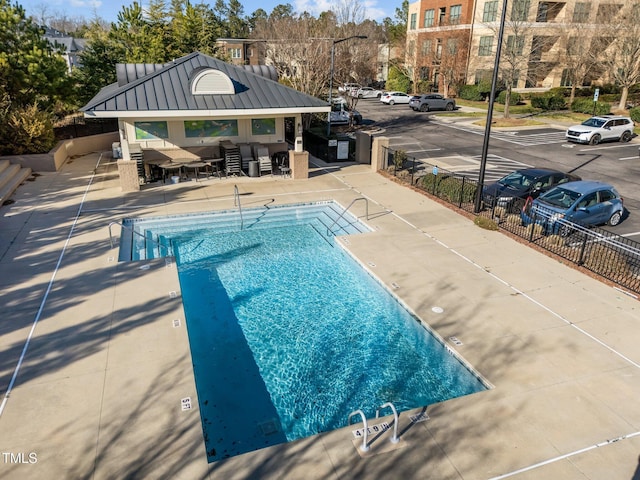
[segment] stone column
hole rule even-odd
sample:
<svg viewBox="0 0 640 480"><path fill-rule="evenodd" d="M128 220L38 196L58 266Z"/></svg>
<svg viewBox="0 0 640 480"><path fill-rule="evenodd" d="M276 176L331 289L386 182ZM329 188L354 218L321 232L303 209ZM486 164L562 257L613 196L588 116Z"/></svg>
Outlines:
<svg viewBox="0 0 640 480"><path fill-rule="evenodd" d="M384 157L386 149L389 147L389 139L386 137L374 137L371 152L371 166L374 172L383 169L385 165Z"/></svg>
<svg viewBox="0 0 640 480"><path fill-rule="evenodd" d="M297 152L293 150L289 150L289 163L291 170L291 175L293 179L307 179L308 177L309 154L307 151Z"/></svg>
<svg viewBox="0 0 640 480"><path fill-rule="evenodd" d="M136 161L120 159L117 162L122 192L131 192L140 190L140 183L138 175L137 165Z"/></svg>

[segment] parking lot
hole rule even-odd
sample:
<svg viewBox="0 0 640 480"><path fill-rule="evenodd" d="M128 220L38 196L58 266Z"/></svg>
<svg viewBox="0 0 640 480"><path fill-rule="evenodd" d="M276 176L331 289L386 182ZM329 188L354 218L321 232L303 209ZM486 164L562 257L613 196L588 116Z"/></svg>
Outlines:
<svg viewBox="0 0 640 480"><path fill-rule="evenodd" d="M491 182L516 169L530 167L545 167L573 173L585 179L596 180L612 184L622 195L626 209L624 221L616 227L606 227L615 233L640 241L640 218L636 213L640 207L640 164L639 153L640 139L634 138L629 143L611 142L593 146L570 143L563 138L568 124L541 122L540 126L530 127L492 129L486 160L485 182ZM431 164L452 170L477 180L482 160L482 146L484 139L485 127L476 123L482 118L461 115L468 109L460 108L452 114L444 112L414 112L406 105L385 105L375 99L361 99L356 107L364 119L363 124L376 135L387 136L390 140L390 148L405 150L408 155L425 164L425 168L430 169Z"/></svg>

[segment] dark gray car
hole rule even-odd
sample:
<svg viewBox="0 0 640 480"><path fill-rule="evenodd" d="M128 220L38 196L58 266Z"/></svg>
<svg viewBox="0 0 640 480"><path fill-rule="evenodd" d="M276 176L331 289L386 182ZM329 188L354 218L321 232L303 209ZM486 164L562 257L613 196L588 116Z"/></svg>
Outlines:
<svg viewBox="0 0 640 480"><path fill-rule="evenodd" d="M455 100L451 98L447 98L440 94L434 93L426 94L413 96L408 105L415 111L419 111L426 112L432 110L442 110L451 111L456 108Z"/></svg>

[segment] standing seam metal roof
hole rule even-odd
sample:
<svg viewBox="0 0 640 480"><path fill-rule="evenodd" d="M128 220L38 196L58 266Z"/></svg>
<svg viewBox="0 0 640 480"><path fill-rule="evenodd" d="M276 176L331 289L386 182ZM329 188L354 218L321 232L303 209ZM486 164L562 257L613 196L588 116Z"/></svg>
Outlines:
<svg viewBox="0 0 640 480"><path fill-rule="evenodd" d="M196 52L168 63L162 67L156 66L155 70L144 74L124 85L113 84L104 88L87 104L81 110L85 112L146 112L216 110L247 110L307 108L329 112L329 104L322 100L308 95L251 72L247 69L235 66L201 53ZM191 80L204 68L216 69L226 74L234 84L235 94L201 94L195 95L191 93Z"/></svg>

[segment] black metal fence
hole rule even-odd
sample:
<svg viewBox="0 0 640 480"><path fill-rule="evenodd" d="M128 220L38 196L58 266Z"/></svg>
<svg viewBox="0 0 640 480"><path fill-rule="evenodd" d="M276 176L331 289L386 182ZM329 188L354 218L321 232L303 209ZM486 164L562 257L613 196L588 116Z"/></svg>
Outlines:
<svg viewBox="0 0 640 480"><path fill-rule="evenodd" d="M355 161L355 157L356 143L355 139L345 135L340 135L329 138L325 136L316 134L310 131L305 131L303 134L303 148L313 156L326 162L351 162Z"/></svg>
<svg viewBox="0 0 640 480"><path fill-rule="evenodd" d="M96 118L98 119L79 117L72 117L62 122L57 123L54 128L54 133L57 140L62 140L118 131L118 120L114 118Z"/></svg>
<svg viewBox="0 0 640 480"><path fill-rule="evenodd" d="M482 202L482 211L475 213L475 200L479 183L473 179L408 156L402 151L384 148L385 169L400 180L461 209L492 221L500 228L556 255L618 285L625 289L640 295L640 243L597 227L589 228L562 220L552 219L540 211L524 222L521 213L526 201L518 199L508 204L498 204L494 201ZM547 228L553 222L554 228Z"/></svg>

